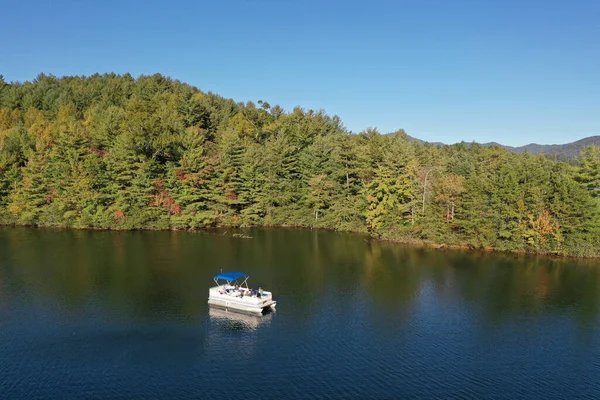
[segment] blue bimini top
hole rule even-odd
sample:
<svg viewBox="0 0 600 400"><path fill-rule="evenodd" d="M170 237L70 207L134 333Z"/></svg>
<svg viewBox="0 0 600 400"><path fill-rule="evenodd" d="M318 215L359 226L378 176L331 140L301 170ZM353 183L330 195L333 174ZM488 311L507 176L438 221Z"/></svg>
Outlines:
<svg viewBox="0 0 600 400"><path fill-rule="evenodd" d="M215 280L219 279L223 279L229 281L233 281L237 279L250 276L246 274L241 272L224 272L226 273L221 273L215 276L214 277Z"/></svg>

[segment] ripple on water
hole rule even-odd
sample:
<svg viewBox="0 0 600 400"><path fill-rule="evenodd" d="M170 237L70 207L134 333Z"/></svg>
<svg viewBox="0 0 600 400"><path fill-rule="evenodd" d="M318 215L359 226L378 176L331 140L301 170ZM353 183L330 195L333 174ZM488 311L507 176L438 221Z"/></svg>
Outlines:
<svg viewBox="0 0 600 400"><path fill-rule="evenodd" d="M441 252L362 240L361 236L294 230L258 230L251 241L236 240L220 235L162 232L95 232L75 237L68 232L35 230L35 240L28 240L29 231L0 230L0 397L10 399L114 398L185 399L430 399L600 398L600 269L573 262L447 251ZM208 308L205 295L215 271L224 267L249 272L258 284L273 290L278 301L278 312L258 317Z"/></svg>

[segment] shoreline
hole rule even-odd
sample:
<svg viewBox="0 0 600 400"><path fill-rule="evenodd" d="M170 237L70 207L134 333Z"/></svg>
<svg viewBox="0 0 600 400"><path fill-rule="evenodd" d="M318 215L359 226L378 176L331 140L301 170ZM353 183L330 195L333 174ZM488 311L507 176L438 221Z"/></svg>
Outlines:
<svg viewBox="0 0 600 400"><path fill-rule="evenodd" d="M258 229L262 228L273 229L293 229L326 231L343 233L360 234L371 240L379 242L384 242L431 249L436 250L443 250L487 253L508 254L544 257L554 259L591 260L600 260L600 256L581 256L567 255L545 252L538 252L522 250L501 250L490 247L475 247L467 244L461 245L431 242L423 240L405 240L381 237L364 231L356 230L340 230L333 228L285 224L277 225L257 225L244 227L228 225L181 229L176 228L164 229L143 228L123 229L88 227L79 228L55 225L32 225L0 224L0 228L45 229L97 232L186 232L202 232L211 233L212 230L218 230L229 229L242 231L248 229ZM253 239L245 235L240 235L234 232L230 236L242 239Z"/></svg>

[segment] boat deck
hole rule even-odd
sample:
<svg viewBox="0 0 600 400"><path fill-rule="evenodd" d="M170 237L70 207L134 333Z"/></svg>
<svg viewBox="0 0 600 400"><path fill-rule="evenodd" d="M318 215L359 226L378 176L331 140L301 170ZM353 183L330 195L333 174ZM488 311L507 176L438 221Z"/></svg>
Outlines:
<svg viewBox="0 0 600 400"><path fill-rule="evenodd" d="M208 303L212 305L219 306L228 309L230 308L242 311L262 313L266 308L274 308L276 304L272 297L272 293L264 290L261 297L255 296L250 296L248 290L245 291L246 295L244 295L238 290L225 291L223 286L217 286L209 289L209 296Z"/></svg>

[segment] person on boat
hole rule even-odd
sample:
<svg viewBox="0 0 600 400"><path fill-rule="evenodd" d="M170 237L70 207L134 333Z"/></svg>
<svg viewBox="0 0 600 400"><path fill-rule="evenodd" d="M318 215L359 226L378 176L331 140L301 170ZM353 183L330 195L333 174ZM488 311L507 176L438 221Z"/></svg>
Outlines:
<svg viewBox="0 0 600 400"><path fill-rule="evenodd" d="M263 291L261 287L260 286L258 290L259 296L257 297L261 298L263 295Z"/></svg>

